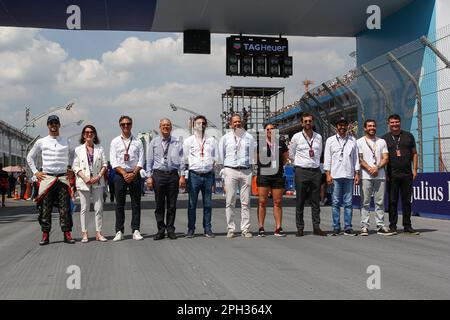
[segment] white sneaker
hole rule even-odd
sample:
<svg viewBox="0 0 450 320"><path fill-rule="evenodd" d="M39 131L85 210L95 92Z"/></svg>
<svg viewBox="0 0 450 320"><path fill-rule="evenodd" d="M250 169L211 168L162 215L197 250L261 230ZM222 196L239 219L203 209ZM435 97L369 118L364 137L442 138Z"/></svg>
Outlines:
<svg viewBox="0 0 450 320"><path fill-rule="evenodd" d="M228 238L230 239L234 237L234 232L230 230L229 232L228 230L227 237Z"/></svg>
<svg viewBox="0 0 450 320"><path fill-rule="evenodd" d="M119 230L116 234L116 235L113 240L114 241L119 241L123 240L124 236L123 238L123 233L120 231Z"/></svg>
<svg viewBox="0 0 450 320"><path fill-rule="evenodd" d="M133 234L133 239L136 240L143 240L143 238L139 231L140 230L135 230Z"/></svg>
<svg viewBox="0 0 450 320"><path fill-rule="evenodd" d="M248 238L252 238L253 236L251 232L247 230L244 230L241 235L243 236L241 237Z"/></svg>

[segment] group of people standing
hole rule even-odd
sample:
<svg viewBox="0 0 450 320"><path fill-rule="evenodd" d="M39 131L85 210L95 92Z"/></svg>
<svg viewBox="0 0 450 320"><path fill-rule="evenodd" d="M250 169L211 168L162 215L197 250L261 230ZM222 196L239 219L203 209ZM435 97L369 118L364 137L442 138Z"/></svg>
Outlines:
<svg viewBox="0 0 450 320"><path fill-rule="evenodd" d="M328 185L333 184L332 204L333 226L333 235L339 235L342 231L340 221L340 207L344 206L344 227L343 231L345 235L355 236L352 226L352 201L354 185L360 185L361 228L360 235L365 236L369 235L370 204L373 195L375 207L375 219L377 234L389 236L397 234L398 212L398 205L399 193L401 197L404 233L418 235L419 233L411 225L411 199L413 187L413 180L417 177L418 157L414 138L412 134L401 129L401 117L395 114L388 117L389 132L380 138L377 134L377 122L372 119L365 120L364 127L365 135L357 140L347 134L348 123L345 118L340 118L336 124L337 134L327 139L325 147L324 166ZM384 219L385 197L387 187L389 214L389 228L385 224Z"/></svg>
<svg viewBox="0 0 450 320"><path fill-rule="evenodd" d="M24 171L20 172L19 174L10 172L9 174L3 169L3 165L4 164L0 163L0 193L2 201L2 207L6 206L5 202L6 198L14 198L18 200L30 200L34 199L35 195L36 186L34 178L31 178L31 194L29 195L26 194L26 190L28 181L28 177ZM16 191L16 185L17 187L17 194Z"/></svg>
<svg viewBox="0 0 450 320"><path fill-rule="evenodd" d="M73 223L71 209L72 188L69 181L75 177L77 190L80 199L81 243L89 242L86 217L90 210L91 198L94 205L96 241L107 241L102 232L103 196L106 184L105 175L108 171L110 189L114 189L116 223L114 241L123 241L125 230L125 203L128 190L131 198L131 231L134 240L142 240L141 227L141 195L143 178L149 190L154 190L156 206L155 215L158 230L153 240L176 239L175 226L176 208L179 189L187 187L189 191L188 218L186 238L193 238L195 234L197 200L201 191L203 202L203 229L205 237L214 238L211 221L212 213L212 190L215 183L214 169L219 163L223 165L224 187L226 193L225 210L228 238L234 238L236 233L235 214L236 195L239 190L241 206L240 235L245 238L253 237L250 227L250 193L253 164L258 164L257 184L259 197L258 216L258 236L266 236L264 226L268 194L272 194L276 227L274 236L285 237L282 227L282 201L285 185L283 170L285 164L290 161L294 164L297 196L296 218L297 236L303 236L304 225L303 216L305 200L308 196L311 200L314 235L327 235L320 228L320 208L319 203L321 178L320 160L323 149L321 136L312 130L313 116L304 112L302 119L302 131L294 135L289 147L276 133L274 125L267 124L264 131L256 139L242 128L242 117L237 113L230 118L230 132L224 135L217 144L215 138L206 136L207 118L200 115L193 120L194 134L183 141L171 135L172 122L165 118L160 120L160 134L147 145L147 153L145 158L143 142L132 135L132 119L128 116L121 116L119 120L121 134L111 141L109 158L110 168L95 127L87 124L81 132L80 145L71 153L67 139L60 136L60 121L56 115L49 116L47 122L49 135L37 141L27 156L28 165L40 183L36 200L39 210L39 221L42 231L41 245L49 244L49 235L51 228L51 214L54 205L59 208L61 229L66 243L76 243L71 234ZM333 236L341 233L339 207L344 205L345 235L355 235L352 226L352 208L351 201L354 185L359 183L361 170L362 235L368 234L370 196L375 193L377 228L379 234L395 234L397 221L397 204L398 192L402 193L403 221L406 232L415 233L410 220L410 198L413 178L417 173L417 154L413 137L410 133L400 130L400 118L395 115L388 118L391 132L382 139L376 137L376 124L374 120L366 120L364 125L366 136L357 141L347 134L348 122L342 118L337 124L337 134L326 141L324 166L328 184L333 184ZM382 209L385 185L385 169L388 165L389 188L390 228L385 228L383 221L384 213ZM42 171L38 171L35 164L39 154L42 158ZM141 173L143 168L145 172L144 178ZM415 166L411 170L411 160Z"/></svg>

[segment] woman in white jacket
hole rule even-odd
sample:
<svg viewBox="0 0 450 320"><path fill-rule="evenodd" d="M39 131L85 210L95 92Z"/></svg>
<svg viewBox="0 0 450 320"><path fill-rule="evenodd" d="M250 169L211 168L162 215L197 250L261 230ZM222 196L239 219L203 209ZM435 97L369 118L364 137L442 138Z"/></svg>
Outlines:
<svg viewBox="0 0 450 320"><path fill-rule="evenodd" d="M75 149L75 156L73 164L73 170L76 174L76 186L79 193L81 208L80 215L82 234L82 243L88 243L88 235L86 225L86 213L90 211L91 196L94 203L96 232L96 240L101 241L108 241L101 233L102 226L103 206L103 196L105 185L104 173L107 171L107 162L103 148L99 145L100 141L97 135L95 127L91 125L87 125L83 128L80 140L81 145Z"/></svg>

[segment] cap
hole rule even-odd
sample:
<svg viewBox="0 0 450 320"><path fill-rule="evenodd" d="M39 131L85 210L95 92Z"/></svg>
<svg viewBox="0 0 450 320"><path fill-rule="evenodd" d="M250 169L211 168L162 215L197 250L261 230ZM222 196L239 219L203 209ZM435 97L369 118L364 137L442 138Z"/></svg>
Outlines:
<svg viewBox="0 0 450 320"><path fill-rule="evenodd" d="M341 123L345 123L347 124L349 123L347 119L345 117L341 117L336 121L336 125Z"/></svg>
<svg viewBox="0 0 450 320"><path fill-rule="evenodd" d="M55 121L59 123L60 123L59 117L55 115L50 115L47 120L47 124L48 124L53 121Z"/></svg>

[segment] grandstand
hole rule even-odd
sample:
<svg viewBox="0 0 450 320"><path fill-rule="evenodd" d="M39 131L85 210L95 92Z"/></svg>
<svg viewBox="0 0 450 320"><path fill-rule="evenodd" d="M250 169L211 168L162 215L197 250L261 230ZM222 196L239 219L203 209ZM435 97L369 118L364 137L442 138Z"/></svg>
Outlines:
<svg viewBox="0 0 450 320"><path fill-rule="evenodd" d="M344 115L352 125L354 135L359 136L363 133L361 123L367 118L375 119L378 124L378 133L382 136L388 129L386 123L387 117L394 112L402 116L402 127L415 135L419 157L419 172L447 172L450 167L450 107L449 91L450 85L450 24L372 58L344 75L323 83L302 95L300 99L281 108L269 116L266 122L276 124L282 133L291 136L300 130L300 114L305 111L314 114L316 131L320 132L325 139L334 133L334 124L337 117Z"/></svg>
<svg viewBox="0 0 450 320"><path fill-rule="evenodd" d="M314 114L316 130L320 132L325 138L334 133L333 129L333 125L337 119L343 115L352 123L352 128L357 128L356 124L358 120L358 101L346 88L356 77L355 70L351 70L338 80L334 79L328 83L324 83L307 92L298 100L277 110L270 115L266 121L267 123L276 124L281 133L290 136L301 130L300 119L302 112L308 112ZM357 135L357 130L354 130L354 134Z"/></svg>

